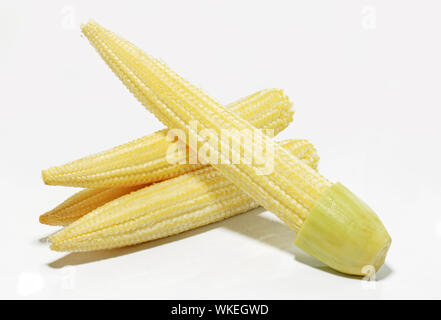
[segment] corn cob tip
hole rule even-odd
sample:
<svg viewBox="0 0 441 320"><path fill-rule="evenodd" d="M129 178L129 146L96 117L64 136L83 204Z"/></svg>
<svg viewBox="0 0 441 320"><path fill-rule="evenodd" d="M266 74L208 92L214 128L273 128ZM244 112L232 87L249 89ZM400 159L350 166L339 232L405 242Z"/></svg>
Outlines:
<svg viewBox="0 0 441 320"><path fill-rule="evenodd" d="M88 20L80 25L80 28L83 32L86 28L87 30L87 27L92 25L97 23L95 22L97 21L95 21L92 19L88 19Z"/></svg>
<svg viewBox="0 0 441 320"><path fill-rule="evenodd" d="M374 211L341 184L337 182L326 191L310 212L295 239L295 244L305 251L336 270L344 273L361 276L377 270L382 266L391 243L391 238Z"/></svg>
<svg viewBox="0 0 441 320"><path fill-rule="evenodd" d="M66 245L66 241L63 241L68 238L65 234L69 232L66 229L69 227L65 227L47 238L47 242L49 243L49 248L54 251L61 252L65 252L70 251L68 247Z"/></svg>
<svg viewBox="0 0 441 320"><path fill-rule="evenodd" d="M51 226L62 226L66 225L63 221L52 213L52 211L49 211L39 216L39 221L42 225L43 224Z"/></svg>
<svg viewBox="0 0 441 320"><path fill-rule="evenodd" d="M70 251L66 249L61 245L59 244L61 243L53 242L49 239L48 241L50 245L49 244L49 248L53 251L60 252L67 252Z"/></svg>
<svg viewBox="0 0 441 320"><path fill-rule="evenodd" d="M58 244L60 243L51 240L51 238L49 238L48 241L50 245L49 248L54 251L60 252L64 252L68 250L63 249L63 247Z"/></svg>
<svg viewBox="0 0 441 320"><path fill-rule="evenodd" d="M49 185L56 185L57 180L56 180L59 175L62 175L62 172L60 172L58 167L50 167L50 168L42 170L41 173L41 177L43 181L44 184Z"/></svg>
<svg viewBox="0 0 441 320"><path fill-rule="evenodd" d="M68 225L62 221L62 218L60 218L53 214L52 211L49 211L39 216L39 221L42 225L43 224L51 226L63 226Z"/></svg>
<svg viewBox="0 0 441 320"><path fill-rule="evenodd" d="M43 181L46 185L50 184L50 182L48 170L42 170L41 172L41 176Z"/></svg>
<svg viewBox="0 0 441 320"><path fill-rule="evenodd" d="M50 224L47 217L48 217L47 213L40 215L39 218L39 222L42 224L50 225Z"/></svg>

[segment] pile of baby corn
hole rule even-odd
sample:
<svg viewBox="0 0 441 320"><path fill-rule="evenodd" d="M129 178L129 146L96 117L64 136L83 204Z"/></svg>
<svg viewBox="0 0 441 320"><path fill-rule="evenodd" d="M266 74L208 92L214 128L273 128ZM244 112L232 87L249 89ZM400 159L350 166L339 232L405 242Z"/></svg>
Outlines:
<svg viewBox="0 0 441 320"><path fill-rule="evenodd" d="M111 69L141 103L169 128L102 152L42 171L45 184L80 187L84 188L52 210L40 216L40 223L65 227L50 237L51 249L59 251L89 251L127 246L165 237L218 221L262 206L273 213L297 233L294 243L305 251L336 270L352 275L365 275L367 270L377 270L383 265L391 239L377 215L363 202L339 183L332 183L317 172L318 155L312 144L305 140L287 140L276 143L267 133L277 134L287 127L292 120L291 103L281 90L263 90L224 107L175 73L161 62L148 55L132 44L94 22L90 22L82 26L83 33ZM263 175L260 166L252 163L211 162L199 153L199 163L189 163L188 156L191 152L183 139L170 139L171 130L179 129L197 138L197 147L203 141L210 154L219 159L229 159L232 151L221 141L212 142L200 133L205 129L220 134L224 128L233 129L232 141L240 144L240 150L251 152L258 142L273 152L273 169ZM169 149L173 147L184 152L176 152L174 161L170 161ZM254 132L249 143L244 143L243 132ZM200 130L194 129L195 120Z"/></svg>

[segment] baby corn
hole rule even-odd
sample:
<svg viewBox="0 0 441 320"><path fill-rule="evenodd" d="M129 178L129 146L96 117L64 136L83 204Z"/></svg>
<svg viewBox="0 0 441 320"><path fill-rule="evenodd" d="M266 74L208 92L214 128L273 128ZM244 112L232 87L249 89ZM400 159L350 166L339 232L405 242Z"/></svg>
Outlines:
<svg viewBox="0 0 441 320"><path fill-rule="evenodd" d="M47 184L91 188L102 188L148 184L171 178L204 166L200 164L191 164L185 160L185 164L172 164L167 157L167 152L172 146L173 141L167 135L169 130L162 130L155 133L116 147L110 150L98 153L69 163L42 171L43 180ZM279 90L272 89L259 91L230 105L230 109L237 114L259 128L273 130L273 134L277 134L287 127L292 120L293 113L289 99ZM179 163L180 159L174 159Z"/></svg>
<svg viewBox="0 0 441 320"><path fill-rule="evenodd" d="M126 188L126 194L119 197L114 197L115 193L120 193L123 188L113 188L103 191L85 190L75 195L59 207L65 209L57 212L57 208L50 212L43 215L45 221L54 224L71 220L72 224L56 234L50 237L51 248L60 251L86 251L113 248L136 244L168 236L186 231L236 215L257 207L258 203L253 200L224 178L218 170L207 166L181 176L142 188L138 191L132 192L131 188ZM318 157L315 148L305 140L286 140L280 144L307 164L313 168L317 167ZM91 209L89 213L82 209L83 218L79 214L71 215L75 207L85 208L84 201ZM118 189L109 196L103 195L96 203L96 195L109 192L114 189ZM106 196L110 202L103 205L102 200ZM89 199L84 195L88 192L91 194Z"/></svg>
<svg viewBox="0 0 441 320"><path fill-rule="evenodd" d="M236 186L247 194L258 203L274 213L290 227L298 233L295 242L301 248L336 270L350 274L363 275L366 266L371 266L378 270L384 262L391 240L383 225L374 212L353 194L339 183L333 184L319 174L285 149L257 130L249 123L215 101L203 92L180 77L162 63L146 54L135 46L95 23L90 22L82 27L83 33L113 71L135 96L169 128L177 128L197 137L199 143L206 138L199 133L203 130L216 132L220 137L222 129L233 129L251 139L252 143L241 143L242 136L238 133L232 136L233 142L240 143L243 152L250 154L260 141L271 154L274 162L273 171L262 174L261 168L253 163L231 163L227 165L231 152L224 142L210 140L205 144L211 155L216 155L219 162L210 161L213 167ZM124 232L131 227L129 220L119 232ZM197 130L190 124L195 121L202 130ZM103 227L113 222L101 219ZM87 219L93 219L94 215L87 215ZM94 242L92 246L99 246L99 242ZM257 162L261 163L261 157L257 157ZM85 246L91 245L87 240Z"/></svg>
<svg viewBox="0 0 441 320"><path fill-rule="evenodd" d="M44 224L66 226L99 207L126 194L140 189L144 187L144 185L139 186L125 187L119 187L103 189L99 188L95 189L86 189L78 192L67 199L57 207L45 213L40 216L40 222ZM305 140L290 140L282 143L286 148L300 159L304 161L313 168L316 169L319 158L315 149L312 144Z"/></svg>

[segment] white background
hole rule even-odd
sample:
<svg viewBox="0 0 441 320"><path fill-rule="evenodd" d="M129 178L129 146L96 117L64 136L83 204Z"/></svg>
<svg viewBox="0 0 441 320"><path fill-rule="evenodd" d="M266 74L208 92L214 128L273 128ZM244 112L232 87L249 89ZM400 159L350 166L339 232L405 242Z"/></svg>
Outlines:
<svg viewBox="0 0 441 320"><path fill-rule="evenodd" d="M332 298L441 298L439 272L441 268L440 162L441 72L441 1L431 1L254 1L10 1L0 0L0 209L1 213L0 298ZM73 188L44 186L39 175L42 169L94 153L147 134L163 127L129 93L103 62L79 31L79 24L91 18L116 32L165 62L179 73L225 104L264 88L283 88L294 102L296 111L294 123L279 137L307 138L314 143L321 157L320 171L332 181L341 181L374 208L391 234L393 241L386 263L377 275L375 284L336 273L293 246L294 234L270 213L258 210L185 234L129 248L84 254L64 254L50 251L44 238L58 229L38 224L38 216L56 205L74 192Z"/></svg>

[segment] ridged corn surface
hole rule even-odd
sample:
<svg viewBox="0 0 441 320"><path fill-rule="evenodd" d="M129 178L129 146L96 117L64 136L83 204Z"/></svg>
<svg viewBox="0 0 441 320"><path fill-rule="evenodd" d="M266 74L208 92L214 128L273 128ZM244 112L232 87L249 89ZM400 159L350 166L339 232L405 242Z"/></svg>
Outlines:
<svg viewBox="0 0 441 320"><path fill-rule="evenodd" d="M139 186L107 188L85 189L78 192L53 209L41 215L39 221L44 224L57 226L66 226L77 220L88 213L99 207L128 193L141 189L145 185L137 185ZM311 143L305 140L286 140L283 144L291 152L310 166L316 170L319 158L315 149Z"/></svg>
<svg viewBox="0 0 441 320"><path fill-rule="evenodd" d="M51 249L59 251L88 251L113 248L136 244L172 235L214 222L245 212L258 206L257 202L253 200L233 184L222 176L221 172L211 167L205 167L166 181L151 185L119 197L93 210L61 231L50 237ZM317 166L318 158L315 148L305 140L288 140L281 143L282 146L297 156L300 160L313 168ZM76 201L68 200L71 206Z"/></svg>
<svg viewBox="0 0 441 320"><path fill-rule="evenodd" d="M169 128L177 128L197 136L202 142L204 138L189 124L193 121L197 121L201 129L213 130L220 135L223 128L234 129L240 132L248 131L256 133L255 127L215 101L203 92L180 77L161 62L146 54L129 42L93 22L89 22L82 27L83 32L107 64L141 103ZM251 152L257 141L261 141L273 153L274 167L271 173L263 175L256 165L243 163L226 165L212 163L214 168L261 205L275 214L294 230L298 231L315 203L330 186L330 182L285 149L259 131L252 138L252 144L241 144L245 152ZM220 144L209 142L209 150L227 164L230 154ZM234 140L239 141L241 137L237 136Z"/></svg>
<svg viewBox="0 0 441 320"><path fill-rule="evenodd" d="M169 131L165 129L111 149L63 165L50 168L42 171L42 176L45 183L51 185L59 185L89 188L104 188L122 186L128 186L153 183L167 179L201 168L201 164L192 164L185 158L185 164L172 164L167 157L167 152L173 143L167 135ZM276 135L287 127L292 120L293 112L291 108L292 104L287 97L280 90L271 89L260 91L231 104L229 109L255 126L262 129L272 129Z"/></svg>
<svg viewBox="0 0 441 320"><path fill-rule="evenodd" d="M41 215L39 219L40 223L49 225L60 226L65 226L80 218L95 209L107 203L129 193L137 190L143 187L143 185L138 186L107 188L85 189L80 191L71 196L58 206L51 210Z"/></svg>

